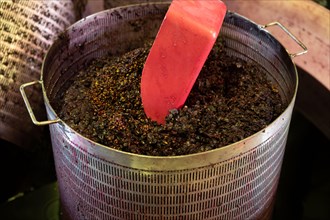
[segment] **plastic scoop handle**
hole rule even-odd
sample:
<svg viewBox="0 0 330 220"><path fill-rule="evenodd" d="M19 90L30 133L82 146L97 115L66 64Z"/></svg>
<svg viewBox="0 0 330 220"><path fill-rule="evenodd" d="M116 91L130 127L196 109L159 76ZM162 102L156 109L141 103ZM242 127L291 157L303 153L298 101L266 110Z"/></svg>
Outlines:
<svg viewBox="0 0 330 220"><path fill-rule="evenodd" d="M216 40L223 22L226 12L226 6L222 1L216 0L174 0L171 4L162 23L151 49L143 69L141 83L141 95L143 107L147 116L161 124L165 124L165 118L171 109L178 109L183 106Z"/></svg>

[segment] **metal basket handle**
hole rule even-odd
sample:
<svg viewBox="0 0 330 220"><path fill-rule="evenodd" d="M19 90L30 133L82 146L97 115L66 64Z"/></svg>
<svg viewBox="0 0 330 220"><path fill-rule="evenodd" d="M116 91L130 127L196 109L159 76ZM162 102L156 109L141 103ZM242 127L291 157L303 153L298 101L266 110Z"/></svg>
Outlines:
<svg viewBox="0 0 330 220"><path fill-rule="evenodd" d="M32 82L26 83L20 86L20 91L27 109L31 119L34 124L40 126L47 125L60 122L61 121L59 118L53 119L55 120L42 121L38 121L35 116L31 107L30 102L29 102L26 94L24 90L25 88L26 87L34 85L39 83L40 84L42 85L42 81L34 81Z"/></svg>
<svg viewBox="0 0 330 220"><path fill-rule="evenodd" d="M295 53L290 53L288 52L291 58L293 58L297 56L303 55L303 54L307 53L308 50L306 46L296 37L284 26L280 23L276 21L277 22L272 22L268 24L261 26L263 25L259 26L264 29L271 26L278 26L294 40L303 50L303 51Z"/></svg>

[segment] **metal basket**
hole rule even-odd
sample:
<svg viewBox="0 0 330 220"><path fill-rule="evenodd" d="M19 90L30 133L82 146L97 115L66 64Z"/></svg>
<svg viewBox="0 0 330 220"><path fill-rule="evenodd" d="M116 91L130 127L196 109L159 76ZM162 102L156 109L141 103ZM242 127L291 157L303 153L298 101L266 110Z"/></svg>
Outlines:
<svg viewBox="0 0 330 220"><path fill-rule="evenodd" d="M83 12L86 0L82 1L75 0L65 1L49 1L45 0L35 1L30 1L21 0L17 1L0 1L0 47L1 51L0 60L0 138L8 141L24 148L30 148L41 142L42 131L33 125L30 121L19 92L19 86L23 83L39 79L41 69L42 61L47 50L61 32L67 27L76 21L81 18L81 13ZM34 91L30 91L30 98L34 105L36 114L40 115L44 114L43 103L42 97L35 94L40 90L34 89Z"/></svg>
<svg viewBox="0 0 330 220"><path fill-rule="evenodd" d="M170 2L173 0L104 0L104 8L107 9L129 5L145 3L155 3L166 2Z"/></svg>
<svg viewBox="0 0 330 220"><path fill-rule="evenodd" d="M270 218L281 167L293 107L297 89L297 72L291 58L306 52L304 45L293 37L304 48L303 52L290 55L280 43L265 30L265 26L260 26L237 14L228 11L220 34L226 41L226 50L230 55L254 62L259 65L273 82L278 84L282 98L288 105L284 112L272 123L261 131L239 142L217 149L201 153L181 156L160 157L139 155L120 151L98 144L77 133L58 117L51 104L66 85L67 81L94 58L108 56L115 56L124 52L142 46L145 38L154 38L169 5L164 3L135 5L102 11L78 22L68 29L65 36L53 44L44 61L41 80L22 85L21 91L34 123L38 125L50 124L50 128L57 175L64 216L70 219L167 219L266 219ZM41 83L49 121L40 122L35 119L28 100L25 96L24 88ZM283 26L283 30L289 33Z"/></svg>

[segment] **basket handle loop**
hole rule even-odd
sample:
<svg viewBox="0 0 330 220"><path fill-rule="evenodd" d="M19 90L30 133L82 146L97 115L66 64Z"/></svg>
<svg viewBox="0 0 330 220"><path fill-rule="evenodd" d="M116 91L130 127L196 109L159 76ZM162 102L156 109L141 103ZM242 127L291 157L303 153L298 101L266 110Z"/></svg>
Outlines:
<svg viewBox="0 0 330 220"><path fill-rule="evenodd" d="M261 28L266 29L268 27L273 26L277 26L279 27L293 39L303 50L303 51L295 53L289 53L290 57L293 58L297 56L303 55L303 54L307 53L308 50L306 46L296 37L284 26L280 23L276 21L265 25L261 26Z"/></svg>
<svg viewBox="0 0 330 220"><path fill-rule="evenodd" d="M42 81L31 81L33 82L26 83L20 86L20 91L27 109L31 119L34 124L40 126L47 125L60 122L61 121L59 118L53 119L55 120L42 121L38 121L35 116L32 109L29 101L26 94L24 89L27 87L37 84L42 84Z"/></svg>

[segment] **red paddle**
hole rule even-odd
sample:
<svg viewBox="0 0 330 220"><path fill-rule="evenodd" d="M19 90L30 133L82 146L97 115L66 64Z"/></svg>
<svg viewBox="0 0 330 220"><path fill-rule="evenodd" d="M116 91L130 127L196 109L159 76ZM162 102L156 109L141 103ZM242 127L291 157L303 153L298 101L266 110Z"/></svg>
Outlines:
<svg viewBox="0 0 330 220"><path fill-rule="evenodd" d="M141 94L143 107L147 116L161 124L165 124L165 118L171 109L178 109L183 106L197 77L207 58L213 46L221 28L226 12L226 6L221 0L173 0L162 23L144 66L141 82Z"/></svg>

